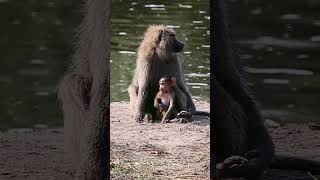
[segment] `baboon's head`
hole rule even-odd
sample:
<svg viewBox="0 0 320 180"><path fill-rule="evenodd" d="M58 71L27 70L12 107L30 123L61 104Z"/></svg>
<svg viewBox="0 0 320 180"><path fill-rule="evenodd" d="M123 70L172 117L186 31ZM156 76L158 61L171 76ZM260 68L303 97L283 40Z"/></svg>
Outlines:
<svg viewBox="0 0 320 180"><path fill-rule="evenodd" d="M172 88L176 86L176 79L175 77L165 76L163 77L159 80L159 91L164 92L162 93L167 93L171 91Z"/></svg>
<svg viewBox="0 0 320 180"><path fill-rule="evenodd" d="M161 50L162 51L164 50L169 53L169 52L173 53L177 53L182 51L184 46L184 44L176 39L176 35L174 31L171 29L166 28L162 30L161 30L158 36L158 39L159 43L157 48Z"/></svg>
<svg viewBox="0 0 320 180"><path fill-rule="evenodd" d="M178 53L182 51L185 44L181 42L176 39L176 34L173 30L166 27L162 25L151 25L146 31L144 35L144 39L140 45L138 55L141 58L147 58L153 55L157 55L160 59L169 59L168 57L172 56L173 53Z"/></svg>

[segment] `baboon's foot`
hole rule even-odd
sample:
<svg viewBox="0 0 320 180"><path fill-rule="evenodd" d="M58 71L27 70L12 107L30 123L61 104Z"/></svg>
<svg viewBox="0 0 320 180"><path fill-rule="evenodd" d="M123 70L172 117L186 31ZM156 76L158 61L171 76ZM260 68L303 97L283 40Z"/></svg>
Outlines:
<svg viewBox="0 0 320 180"><path fill-rule="evenodd" d="M169 119L165 118L163 118L161 122L162 123L169 123L170 122Z"/></svg>
<svg viewBox="0 0 320 180"><path fill-rule="evenodd" d="M78 180L86 180L97 179L97 174L92 168L88 168L88 167L86 162L82 162L80 166L77 170L75 175L75 179Z"/></svg>
<svg viewBox="0 0 320 180"><path fill-rule="evenodd" d="M174 123L187 123L191 121L191 119L187 118L177 118L170 120L167 122Z"/></svg>
<svg viewBox="0 0 320 180"><path fill-rule="evenodd" d="M135 117L135 122L141 123L142 121L143 123L143 118L139 117Z"/></svg>
<svg viewBox="0 0 320 180"><path fill-rule="evenodd" d="M154 121L151 114L146 114L146 117L145 115L144 121L151 123L155 122Z"/></svg>
<svg viewBox="0 0 320 180"><path fill-rule="evenodd" d="M182 123L187 123L191 121L191 118L179 118L179 121L177 122Z"/></svg>
<svg viewBox="0 0 320 180"><path fill-rule="evenodd" d="M192 115L191 112L187 111L182 111L177 114L177 118L180 118L191 119Z"/></svg>
<svg viewBox="0 0 320 180"><path fill-rule="evenodd" d="M248 159L244 158L245 157L234 155L236 156L231 156L223 161L222 163L219 163L216 165L217 171L220 177L237 177L237 175L239 175L243 173L245 166L246 168L246 164L248 161Z"/></svg>

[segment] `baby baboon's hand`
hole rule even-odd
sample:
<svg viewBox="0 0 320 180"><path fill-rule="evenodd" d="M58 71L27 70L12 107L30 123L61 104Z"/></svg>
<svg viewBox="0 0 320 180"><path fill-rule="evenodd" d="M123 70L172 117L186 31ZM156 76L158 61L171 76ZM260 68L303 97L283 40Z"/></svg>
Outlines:
<svg viewBox="0 0 320 180"><path fill-rule="evenodd" d="M162 118L162 123L168 123L169 122L169 118L165 117Z"/></svg>

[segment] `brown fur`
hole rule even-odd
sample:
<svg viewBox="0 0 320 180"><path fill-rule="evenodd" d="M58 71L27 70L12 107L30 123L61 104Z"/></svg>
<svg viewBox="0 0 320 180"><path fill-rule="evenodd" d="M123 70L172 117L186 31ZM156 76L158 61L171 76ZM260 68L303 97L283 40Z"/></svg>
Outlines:
<svg viewBox="0 0 320 180"><path fill-rule="evenodd" d="M85 17L80 27L79 40L72 59L72 65L61 81L58 87L58 97L62 104L62 108L64 116L65 139L67 149L71 154L73 158L73 164L77 170L76 175L76 179L85 179L89 180L102 179L107 179L109 171L107 168L109 163L109 138L108 129L109 115L109 62L109 32L110 2L103 0L87 0L85 3Z"/></svg>
<svg viewBox="0 0 320 180"><path fill-rule="evenodd" d="M158 82L161 77L167 75L176 77L177 81L177 86L187 98L187 108L195 112L195 107L192 101L191 95L187 89L181 68L178 54L175 53L176 41L175 36L170 36L176 33L172 30L167 28L162 25L153 25L148 28L144 34L144 38L139 47L138 54L137 65L132 82L128 89L130 100L130 106L133 112L136 121L141 121L146 114L150 117L155 118L156 110L153 106L153 101L159 87Z"/></svg>
<svg viewBox="0 0 320 180"><path fill-rule="evenodd" d="M159 91L156 96L154 100L154 106L157 110L157 114L159 114L158 118L162 120L162 123L165 123L170 119L176 118L178 113L185 110L186 108L187 100L185 95L181 92L179 88L176 87L176 82L175 78L171 78L167 76L166 77L162 77L159 82L162 81L162 83L166 83L162 86L166 86L168 88L169 92L167 92L167 95L169 95L171 100L170 101L168 105L163 104L163 102L161 102L163 98L166 99L164 92L159 88Z"/></svg>
<svg viewBox="0 0 320 180"><path fill-rule="evenodd" d="M158 25L160 26L149 26L149 28L145 31L144 36L144 38L140 45L138 49L138 59L143 60L150 60L151 58L154 54L158 45L158 35L163 31L166 29L163 25Z"/></svg>

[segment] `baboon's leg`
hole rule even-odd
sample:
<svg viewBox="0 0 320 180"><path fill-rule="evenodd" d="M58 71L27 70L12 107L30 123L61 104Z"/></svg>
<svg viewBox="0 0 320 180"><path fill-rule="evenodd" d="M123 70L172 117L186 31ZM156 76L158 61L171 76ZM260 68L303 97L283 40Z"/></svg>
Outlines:
<svg viewBox="0 0 320 180"><path fill-rule="evenodd" d="M187 106L186 108L190 110L192 113L196 111L196 108L192 99L191 95L186 86L185 80L181 69L181 65L179 61L177 62L179 65L177 71L178 76L177 79L177 83L178 89L180 89L184 94L186 98L186 103L187 101L186 106Z"/></svg>
<svg viewBox="0 0 320 180"><path fill-rule="evenodd" d="M88 114L87 109L88 111L90 100L88 96L87 96L90 91L91 83L89 79L83 78L79 75L69 73L69 74L64 77L61 82L59 86L59 90L58 95L59 98L62 102L62 106L64 117L65 140L65 144L70 151L73 159L74 166L78 166L80 162L81 156L81 151L80 146L83 142L84 138L80 132L80 130L86 127L87 120Z"/></svg>
<svg viewBox="0 0 320 180"><path fill-rule="evenodd" d="M225 2L222 0L216 0L212 2L213 10L212 12L214 33L211 37L213 42L213 46L214 50L212 56L214 60L213 63L213 76L215 76L213 87L217 86L222 89L231 97L229 99L240 106L241 111L245 114L246 120L239 116L241 121L229 122L232 123L244 123L240 126L247 126L248 128L246 132L248 144L248 152L257 151L256 157L251 158L242 172L247 172L246 176L240 173L238 177L256 177L260 176L269 164L273 156L273 143L263 123L262 116L252 95L250 94L248 86L242 75L243 71L240 65L239 58L232 45L227 24L225 10ZM214 108L214 123L224 123L226 119L224 111L222 108L230 109L232 107L224 106L220 107L227 99L223 98L218 94L214 95L214 100L218 103ZM223 139L227 136L216 137L216 141L229 141L229 147L225 147L225 149L233 149L233 144L238 143L233 141L232 139ZM232 128L228 128L227 126L220 130L230 134L234 133ZM229 156L237 154L237 151L229 152ZM237 113L229 112L236 117ZM215 145L217 149L222 148L217 145ZM216 132L219 129L215 129Z"/></svg>
<svg viewBox="0 0 320 180"><path fill-rule="evenodd" d="M176 87L174 88L176 95L176 100L175 98L176 104L176 109L178 112L182 111L186 111L187 109L187 98L185 94L179 89L181 88Z"/></svg>
<svg viewBox="0 0 320 180"><path fill-rule="evenodd" d="M157 108L154 107L154 98L156 97L157 91L156 92L155 88L149 88L149 90L148 97L147 95L145 102L146 100L146 106L145 108L146 116L148 116L148 118L152 118L147 120L151 121L156 120L158 119Z"/></svg>
<svg viewBox="0 0 320 180"><path fill-rule="evenodd" d="M82 53L86 53L86 57L88 61L89 71L92 76L92 85L90 93L91 100L90 102L88 120L87 135L82 147L84 149L84 153L82 153L82 161L78 170L77 177L78 179L103 180L109 178L109 168L108 170L110 143L109 134L110 110L109 106L110 96L109 97L110 91L109 87L110 83L109 72L110 72L109 65L109 58L110 54L109 50L110 28L110 6L111 2L108 0L87 0L86 3L87 15L85 16L83 29L85 30L80 35L80 47L78 50ZM82 44L86 44L85 49L80 48Z"/></svg>
<svg viewBox="0 0 320 180"><path fill-rule="evenodd" d="M59 90L58 94L61 101L64 114L65 130L66 141L70 143L74 159L74 163L77 168L76 179L91 180L103 180L108 178L109 174L108 166L109 162L109 135L108 131L109 113L109 71L109 33L110 1L102 0L87 0L85 3L86 14L80 28L79 41L78 45L73 56L73 64L68 74L64 77L59 86Z"/></svg>
<svg viewBox="0 0 320 180"><path fill-rule="evenodd" d="M136 112L137 101L138 93L138 87L137 87L134 85L130 85L128 89L129 98L130 108L133 114L134 113Z"/></svg>
<svg viewBox="0 0 320 180"><path fill-rule="evenodd" d="M223 121L215 121L214 126L214 131L212 136L214 140L213 153L213 158L211 166L213 167L213 174L216 178L220 178L221 173L215 168L216 164L221 163L227 158L232 155L243 155L248 149L247 125L245 121L247 120L246 116L239 105L230 97L215 79L213 76L210 81L214 83L213 88L214 99L212 105L215 113L213 118L219 119L223 119Z"/></svg>
<svg viewBox="0 0 320 180"><path fill-rule="evenodd" d="M154 120L158 118L157 110L154 106L154 99L156 95L156 91L150 88L148 93L144 93L146 94L144 98L145 98L145 104L144 109L141 110L144 112L146 113L144 114L148 121L150 121ZM138 87L134 85L130 85L128 89L129 96L130 100L130 107L134 114L136 111L139 107L138 106L137 100L138 98L139 89Z"/></svg>

